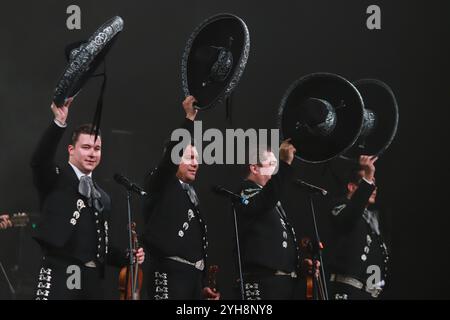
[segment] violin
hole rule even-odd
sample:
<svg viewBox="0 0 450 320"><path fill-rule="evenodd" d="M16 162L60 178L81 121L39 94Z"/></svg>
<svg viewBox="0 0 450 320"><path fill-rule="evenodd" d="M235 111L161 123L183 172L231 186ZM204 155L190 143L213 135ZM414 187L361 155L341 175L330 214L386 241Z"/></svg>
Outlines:
<svg viewBox="0 0 450 320"><path fill-rule="evenodd" d="M134 257L132 263L125 267L121 268L119 275L119 282L120 300L140 300L140 292L142 287L143 279L143 274L142 267L138 263L136 258ZM139 244L136 232L136 224L133 222L129 227L131 228L132 242L132 247L133 251L129 254L133 254L139 249Z"/></svg>
<svg viewBox="0 0 450 320"><path fill-rule="evenodd" d="M316 267L315 262L317 261L316 254L317 250L314 250L314 246L310 238L306 237L301 239L300 244L300 249L306 259L311 259L313 264L312 272L306 272L306 300L326 300L325 288L323 279L321 271L316 277ZM319 247L319 251L323 248L322 244L320 242Z"/></svg>

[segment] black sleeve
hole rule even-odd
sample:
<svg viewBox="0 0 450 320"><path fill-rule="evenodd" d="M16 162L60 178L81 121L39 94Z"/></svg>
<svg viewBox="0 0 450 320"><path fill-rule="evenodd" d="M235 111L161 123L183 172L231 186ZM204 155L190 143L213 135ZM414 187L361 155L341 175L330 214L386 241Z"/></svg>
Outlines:
<svg viewBox="0 0 450 320"><path fill-rule="evenodd" d="M368 203L368 201L375 188L374 184L367 183L364 179L360 183L358 188L355 192L350 200L344 205L335 207L332 212L332 216L334 221L338 227L350 227L354 223L360 219Z"/></svg>
<svg viewBox="0 0 450 320"><path fill-rule="evenodd" d="M156 168L147 176L144 185L146 190L150 195L161 190L163 185L176 173L178 166L172 162L171 155L173 149L180 141L169 141L166 146L163 157ZM192 138L194 127L194 122L186 118L183 122L179 128L188 130Z"/></svg>
<svg viewBox="0 0 450 320"><path fill-rule="evenodd" d="M125 250L121 250L114 246L110 246L106 261L108 265L111 265L117 267L123 267L128 265L128 258L127 254Z"/></svg>
<svg viewBox="0 0 450 320"><path fill-rule="evenodd" d="M278 171L258 193L247 195L244 189L241 195L245 196L249 196L248 199L249 203L247 205L239 204L238 207L241 214L253 216L266 213L275 207L278 201L280 201L287 181L292 175L292 167L284 161L280 161L280 165Z"/></svg>
<svg viewBox="0 0 450 320"><path fill-rule="evenodd" d="M205 269L202 274L202 289L206 287L209 287L208 274L208 268L205 264Z"/></svg>
<svg viewBox="0 0 450 320"><path fill-rule="evenodd" d="M46 193L52 187L56 180L57 174L57 167L54 160L58 145L65 131L65 128L61 128L53 122L51 124L44 133L32 155L31 164L34 184L39 191L41 195Z"/></svg>

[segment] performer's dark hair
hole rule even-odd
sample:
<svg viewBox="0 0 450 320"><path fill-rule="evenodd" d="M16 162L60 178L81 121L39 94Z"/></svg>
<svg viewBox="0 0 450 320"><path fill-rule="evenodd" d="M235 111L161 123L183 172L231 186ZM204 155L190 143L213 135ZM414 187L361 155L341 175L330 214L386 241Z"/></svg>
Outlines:
<svg viewBox="0 0 450 320"><path fill-rule="evenodd" d="M74 129L71 136L71 145L75 145L78 140L79 136L82 134L94 134L93 125L91 124L83 124ZM101 133L100 130L98 135L100 138L101 134Z"/></svg>

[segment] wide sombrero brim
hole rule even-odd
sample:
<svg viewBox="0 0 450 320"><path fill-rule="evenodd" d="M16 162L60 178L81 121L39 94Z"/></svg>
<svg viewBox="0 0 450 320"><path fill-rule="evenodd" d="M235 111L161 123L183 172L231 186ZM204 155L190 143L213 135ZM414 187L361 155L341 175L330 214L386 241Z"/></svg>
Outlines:
<svg viewBox="0 0 450 320"><path fill-rule="evenodd" d="M355 142L361 131L363 120L363 112L364 104L361 96L353 84L344 78L338 75L330 73L313 73L299 79L292 84L284 95L278 113L278 126L280 130L280 135L282 139L290 138L297 151L295 157L308 163L319 163L328 161L346 152ZM309 98L324 99L332 105L336 113L336 125L333 131L328 135L324 136L312 134L306 127L300 125L303 121L300 107L304 101Z"/></svg>
<svg viewBox="0 0 450 320"><path fill-rule="evenodd" d="M361 136L349 150L342 155L342 158L353 160L357 160L360 155L368 155L379 156L383 154L385 150L389 147L395 137L397 131L399 115L397 101L393 90L385 83L376 79L361 79L353 83L360 93L364 101L365 108L374 112L376 116L375 126L366 137Z"/></svg>
<svg viewBox="0 0 450 320"><path fill-rule="evenodd" d="M67 98L75 96L82 88L96 70L105 57L119 33L123 30L124 21L121 17L117 16L112 18L99 27L89 39L79 47L75 49L71 52L69 61L65 69L56 86L54 93L53 101L58 108L63 105Z"/></svg>
<svg viewBox="0 0 450 320"><path fill-rule="evenodd" d="M197 99L197 108L202 109L208 109L224 101L232 92L236 87L244 71L248 58L250 47L250 40L248 28L242 19L234 15L225 13L216 15L209 18L203 22L193 31L186 44L182 59L182 88L185 96L192 95ZM208 82L211 69L212 61L210 56L215 54L207 51L210 48L219 48L224 47L228 48L232 55L233 59L231 70L223 81L214 81Z"/></svg>

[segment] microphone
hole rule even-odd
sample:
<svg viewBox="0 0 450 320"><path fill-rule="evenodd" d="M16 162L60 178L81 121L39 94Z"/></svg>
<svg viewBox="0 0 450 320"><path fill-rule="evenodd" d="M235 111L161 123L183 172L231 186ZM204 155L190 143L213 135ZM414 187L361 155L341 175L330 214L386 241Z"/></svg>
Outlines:
<svg viewBox="0 0 450 320"><path fill-rule="evenodd" d="M116 173L114 176L114 180L118 183L125 187L127 190L132 191L142 196L144 196L148 194L140 187L134 183L129 180L128 178L123 175Z"/></svg>
<svg viewBox="0 0 450 320"><path fill-rule="evenodd" d="M306 190L311 193L319 193L325 196L328 194L328 191L324 189L314 185L308 183L300 179L297 179L293 181L296 185L305 190Z"/></svg>
<svg viewBox="0 0 450 320"><path fill-rule="evenodd" d="M233 192L228 190L222 186L221 185L217 185L212 187L212 191L216 192L215 193L229 197L231 200L240 202L241 203L245 205L247 205L249 202L246 198L239 195Z"/></svg>

